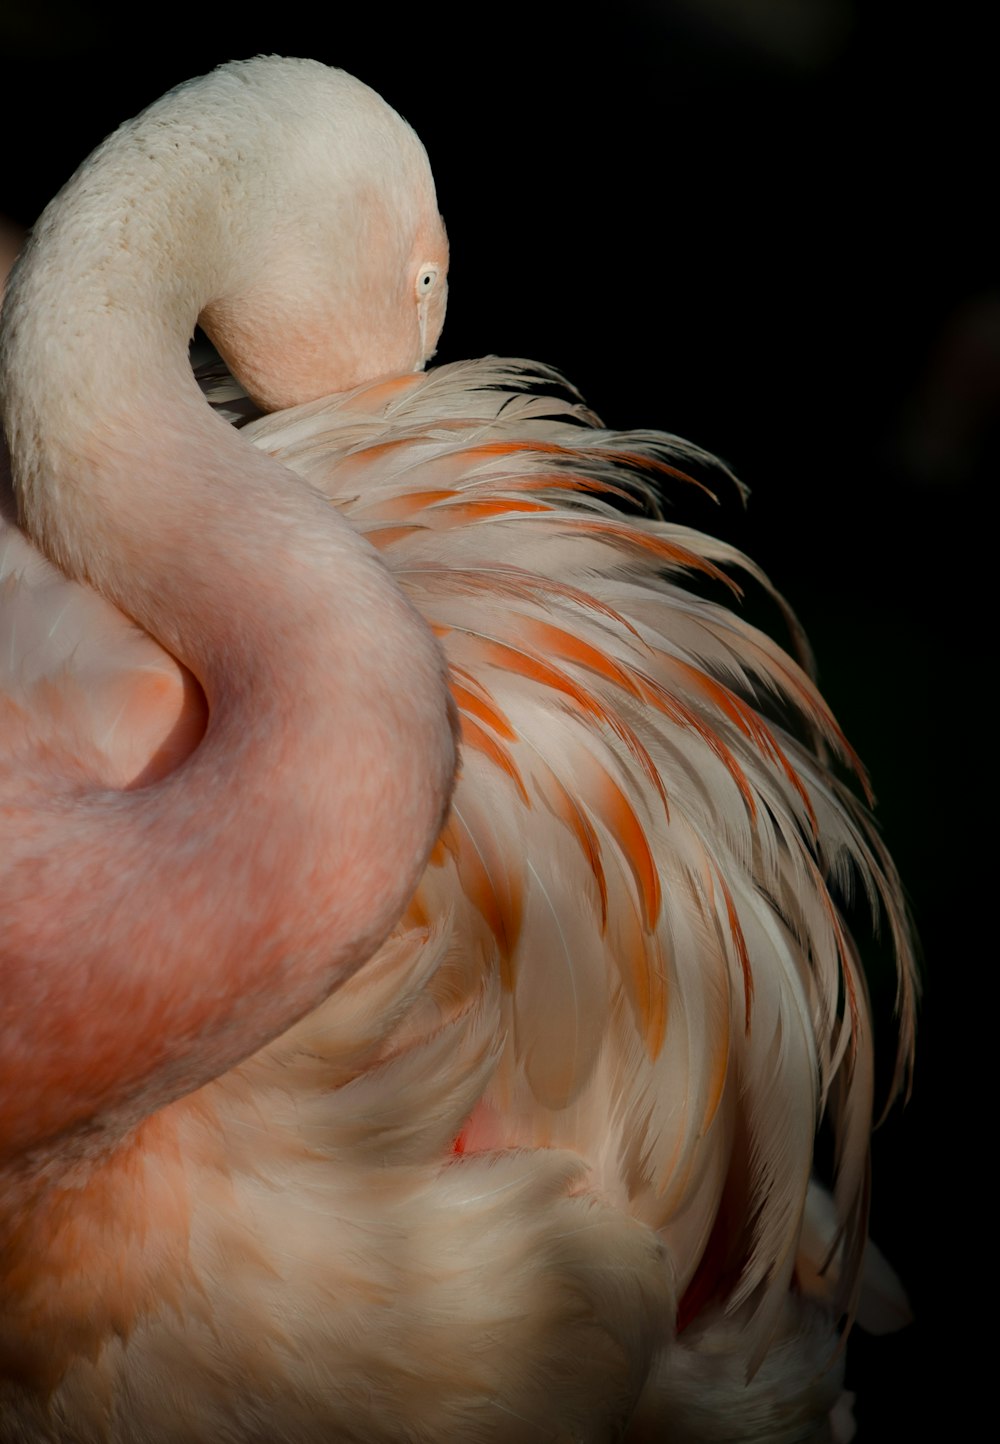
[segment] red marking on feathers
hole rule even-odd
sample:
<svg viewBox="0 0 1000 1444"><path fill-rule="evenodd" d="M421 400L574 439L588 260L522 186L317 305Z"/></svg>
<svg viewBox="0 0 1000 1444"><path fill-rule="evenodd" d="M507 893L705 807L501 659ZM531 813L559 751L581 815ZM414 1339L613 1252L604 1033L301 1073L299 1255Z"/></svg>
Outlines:
<svg viewBox="0 0 1000 1444"><path fill-rule="evenodd" d="M594 646L571 633L550 623L537 619L524 619L519 629L545 650L564 660L576 663L616 684L635 698L641 699L643 690L630 671Z"/></svg>
<svg viewBox="0 0 1000 1444"><path fill-rule="evenodd" d="M668 799L661 776L647 750L632 728L616 713L562 670L547 662L536 653L467 629L466 635L475 637L486 661L559 692L576 704L584 714L600 721L619 738L638 762L645 776L660 797L665 813L669 815Z"/></svg>
<svg viewBox="0 0 1000 1444"><path fill-rule="evenodd" d="M424 384L425 377L421 374L406 373L362 388L353 404L349 401L344 403L346 408L362 410L368 413L384 412L390 403L398 399L401 393L413 390Z"/></svg>
<svg viewBox="0 0 1000 1444"><path fill-rule="evenodd" d="M366 540L380 551L389 547L402 540L409 538L416 532L422 529L419 524L411 525L402 525L376 525L365 531Z"/></svg>
<svg viewBox="0 0 1000 1444"><path fill-rule="evenodd" d="M402 492L386 498L376 500L365 508L365 522L383 520L402 520L424 509L461 494L453 489L437 489L424 491Z"/></svg>
<svg viewBox="0 0 1000 1444"><path fill-rule="evenodd" d="M435 521L443 516L449 525L480 521L512 514L516 515L552 511L551 503L520 498L469 498L437 505L433 508Z"/></svg>
<svg viewBox="0 0 1000 1444"><path fill-rule="evenodd" d="M600 843L592 823L551 769L546 768L542 774L536 777L536 783L553 815L566 825L576 838L597 884L601 907L601 929L603 937L606 930L608 915L608 889L602 861Z"/></svg>
<svg viewBox="0 0 1000 1444"><path fill-rule="evenodd" d="M551 624L535 619L524 619L520 628L548 652L584 667L613 682L638 700L643 700L643 687L636 675L590 644ZM662 778L648 751L635 732L618 714L605 707L598 699L587 693L591 710L623 741L660 797L665 813L669 817L668 799Z"/></svg>
<svg viewBox="0 0 1000 1444"><path fill-rule="evenodd" d="M639 453L617 450L606 451L601 448L599 455L624 465L641 470L654 471L693 486L700 490L712 500L717 501L716 493L703 483L678 467L661 459Z"/></svg>
<svg viewBox="0 0 1000 1444"><path fill-rule="evenodd" d="M461 711L473 714L507 740L517 740L517 734L486 688L476 679L463 669L453 666L450 687L454 700Z"/></svg>
<svg viewBox="0 0 1000 1444"><path fill-rule="evenodd" d="M751 636L743 635L741 639L744 648L764 659L762 664L765 674L775 672L782 678L789 693L794 696L803 715L809 719L821 734L831 741L860 783L869 806L874 805L874 795L864 766L809 677L778 648L770 646L766 649Z"/></svg>
<svg viewBox="0 0 1000 1444"><path fill-rule="evenodd" d="M469 568L421 569L431 571L439 570L451 580L460 581L464 588L486 591L495 596L507 596L522 600L539 595L544 598L553 597L605 618L628 633L648 652L653 653L634 625L623 615L596 597L572 585L558 582L554 579L502 564L478 570Z"/></svg>
<svg viewBox="0 0 1000 1444"><path fill-rule="evenodd" d="M627 861L638 889L646 927L651 930L655 927L662 901L658 872L644 830L628 798L606 770L592 757L594 781L587 786L587 794L593 798L595 810L603 823L607 826Z"/></svg>
<svg viewBox="0 0 1000 1444"><path fill-rule="evenodd" d="M742 588L716 565L684 546L642 529L635 523L620 522L604 518L569 516L560 513L560 527L586 532L602 540L606 539L626 548L648 552L669 567L700 572L721 583L735 596L742 597Z"/></svg>
<svg viewBox="0 0 1000 1444"><path fill-rule="evenodd" d="M612 496L634 505L636 496L626 488L598 478L577 475L541 474L536 473L527 477L503 476L503 486L505 490L547 491L556 490Z"/></svg>
<svg viewBox="0 0 1000 1444"><path fill-rule="evenodd" d="M634 901L626 895L613 920L614 942L611 952L638 1031L650 1058L656 1060L665 1039L668 1015L668 1001L665 964L659 936L646 930Z"/></svg>
<svg viewBox="0 0 1000 1444"><path fill-rule="evenodd" d="M755 711L727 688L697 668L679 659L660 654L666 664L681 671L697 690L701 691L715 703L754 744L765 757L777 762L802 801L807 814L814 837L818 836L818 822L809 796L801 780L772 732Z"/></svg>
<svg viewBox="0 0 1000 1444"><path fill-rule="evenodd" d="M471 458L477 456L501 456L527 452L564 457L568 462L614 463L638 470L654 471L696 486L715 500L714 493L690 475L670 463L646 454L617 449L613 450L595 447L569 447L561 444L536 440L508 441L484 443L469 449L466 455ZM589 480L574 477L573 480Z"/></svg>
<svg viewBox="0 0 1000 1444"><path fill-rule="evenodd" d="M480 725L464 713L461 717L461 732L463 744L474 749L487 757L512 780L523 803L527 806L531 804L520 773L506 749L486 732Z"/></svg>
<svg viewBox="0 0 1000 1444"><path fill-rule="evenodd" d="M482 847L454 808L441 834L440 843L453 856L463 892L487 923L498 945L501 980L507 992L513 989L512 957L521 929L523 902L519 884L509 871L505 874L511 890L505 893L498 889L483 856Z"/></svg>
<svg viewBox="0 0 1000 1444"><path fill-rule="evenodd" d="M403 435L384 439L380 441L367 441L354 453L348 453L349 458L352 454L363 455L366 459L385 455L403 448L413 448L415 438L411 435Z"/></svg>
<svg viewBox="0 0 1000 1444"><path fill-rule="evenodd" d="M530 451L545 455L560 456L575 460L587 455L586 451L567 447L561 444L539 440L531 440L515 441L501 441L485 442L468 449L465 454L467 458L512 455Z"/></svg>
<svg viewBox="0 0 1000 1444"><path fill-rule="evenodd" d="M730 750L714 730L691 708L684 703L673 693L646 675L637 673L643 700L649 703L679 726L695 731L723 764L732 777L742 796L751 818L756 817L756 801L747 777Z"/></svg>

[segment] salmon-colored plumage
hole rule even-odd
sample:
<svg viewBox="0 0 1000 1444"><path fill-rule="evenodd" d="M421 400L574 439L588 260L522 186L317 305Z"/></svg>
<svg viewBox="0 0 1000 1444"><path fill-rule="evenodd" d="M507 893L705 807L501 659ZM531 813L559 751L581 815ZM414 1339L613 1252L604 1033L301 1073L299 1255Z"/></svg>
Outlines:
<svg viewBox="0 0 1000 1444"><path fill-rule="evenodd" d="M863 1291L872 1089L872 1024L844 907L857 890L888 928L899 961L900 1072L911 1054L914 972L900 886L868 813L844 779L857 762L804 667L732 610L735 571L768 583L727 545L662 518L657 497L707 458L660 432L608 433L559 377L539 365L491 358L415 373L437 339L446 258L428 174L413 135L365 87L316 65L267 59L227 68L170 96L111 141L43 218L3 315L5 413L23 530L7 514L0 547L0 966L0 1442L251 1441L772 1441L842 1438L840 1336ZM123 399L113 359L147 302L112 244L90 271L74 271L79 217L95 204L141 229L150 289L179 338L200 311L258 407L227 376L208 376L205 401L151 324L148 375ZM263 221L230 256L233 291L168 229L187 205L201 245L231 245L206 173L217 146L225 189L234 153ZM318 198L301 223L329 225L335 268L316 282L317 254L271 254L268 204L300 203L299 171ZM181 153L170 207L130 219L160 143ZM832 1199L812 1180L814 1139L824 1117L836 1138ZM83 339L68 361L51 359L65 306ZM69 363L110 341L81 385ZM884 1295L906 1309L897 1285L873 1255ZM324 284L341 288L313 326Z"/></svg>

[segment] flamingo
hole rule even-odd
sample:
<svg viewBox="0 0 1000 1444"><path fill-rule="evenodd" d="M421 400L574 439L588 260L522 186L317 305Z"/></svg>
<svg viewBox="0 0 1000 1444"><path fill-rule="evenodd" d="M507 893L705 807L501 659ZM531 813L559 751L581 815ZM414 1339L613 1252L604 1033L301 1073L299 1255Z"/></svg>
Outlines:
<svg viewBox="0 0 1000 1444"><path fill-rule="evenodd" d="M900 884L868 813L837 768L861 768L803 665L694 580L735 591L734 570L768 581L726 544L661 518L656 496L707 457L662 432L608 433L561 378L540 365L490 358L424 370L443 324L448 250L426 154L408 125L361 82L315 62L271 57L231 64L171 92L104 142L43 214L12 277L3 313L0 372L11 475L0 538L0 1151L0 1441L193 1441L810 1440L843 1432L841 1328L858 1311L878 1326L903 1306L891 1276L865 1248L873 1053L866 990L840 903L853 886L888 925L899 957L900 1082L912 1051L914 965ZM234 377L198 392L186 350L199 317ZM832 1195L812 1181L815 1129L825 1117L836 1141Z"/></svg>

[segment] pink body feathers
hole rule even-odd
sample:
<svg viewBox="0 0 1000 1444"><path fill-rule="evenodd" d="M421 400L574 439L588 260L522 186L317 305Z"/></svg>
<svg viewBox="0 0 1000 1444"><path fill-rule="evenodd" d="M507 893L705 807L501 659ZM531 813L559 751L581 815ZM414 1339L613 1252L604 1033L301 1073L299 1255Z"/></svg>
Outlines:
<svg viewBox="0 0 1000 1444"><path fill-rule="evenodd" d="M609 434L542 368L487 359L420 374L441 327L447 254L424 157L412 133L365 87L309 62L259 61L228 68L169 96L109 142L43 218L3 314L5 417L24 533L9 518L0 537L0 968L0 1441L243 1441L800 1440L828 1438L839 1391L838 1328L855 1306L865 1240L872 1067L866 992L839 907L853 886L888 920L900 961L905 1054L911 1041L912 968L898 883L864 809L834 773L852 754L805 671L734 612L684 585L750 565L719 542L657 518L652 487L674 485L693 449L657 433ZM277 411L237 433L210 412L187 373L184 343L199 313L254 398ZM827 1115L838 1142L833 1206L811 1184L814 1136ZM166 173L172 150L186 156L164 201L149 198L148 156Z"/></svg>

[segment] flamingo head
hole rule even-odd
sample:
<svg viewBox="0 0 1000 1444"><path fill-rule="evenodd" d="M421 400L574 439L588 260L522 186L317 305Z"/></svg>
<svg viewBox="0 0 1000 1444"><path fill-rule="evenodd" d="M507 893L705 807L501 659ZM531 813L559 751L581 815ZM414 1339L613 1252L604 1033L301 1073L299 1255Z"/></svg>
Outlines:
<svg viewBox="0 0 1000 1444"><path fill-rule="evenodd" d="M269 70L267 162L251 178L267 203L254 211L268 220L231 249L247 260L202 311L200 320L232 370L263 409L276 410L388 376L422 369L433 353L443 325L447 293L448 244L426 151L411 127L373 91L346 73L305 62L292 62L287 93L275 92L273 62Z"/></svg>

